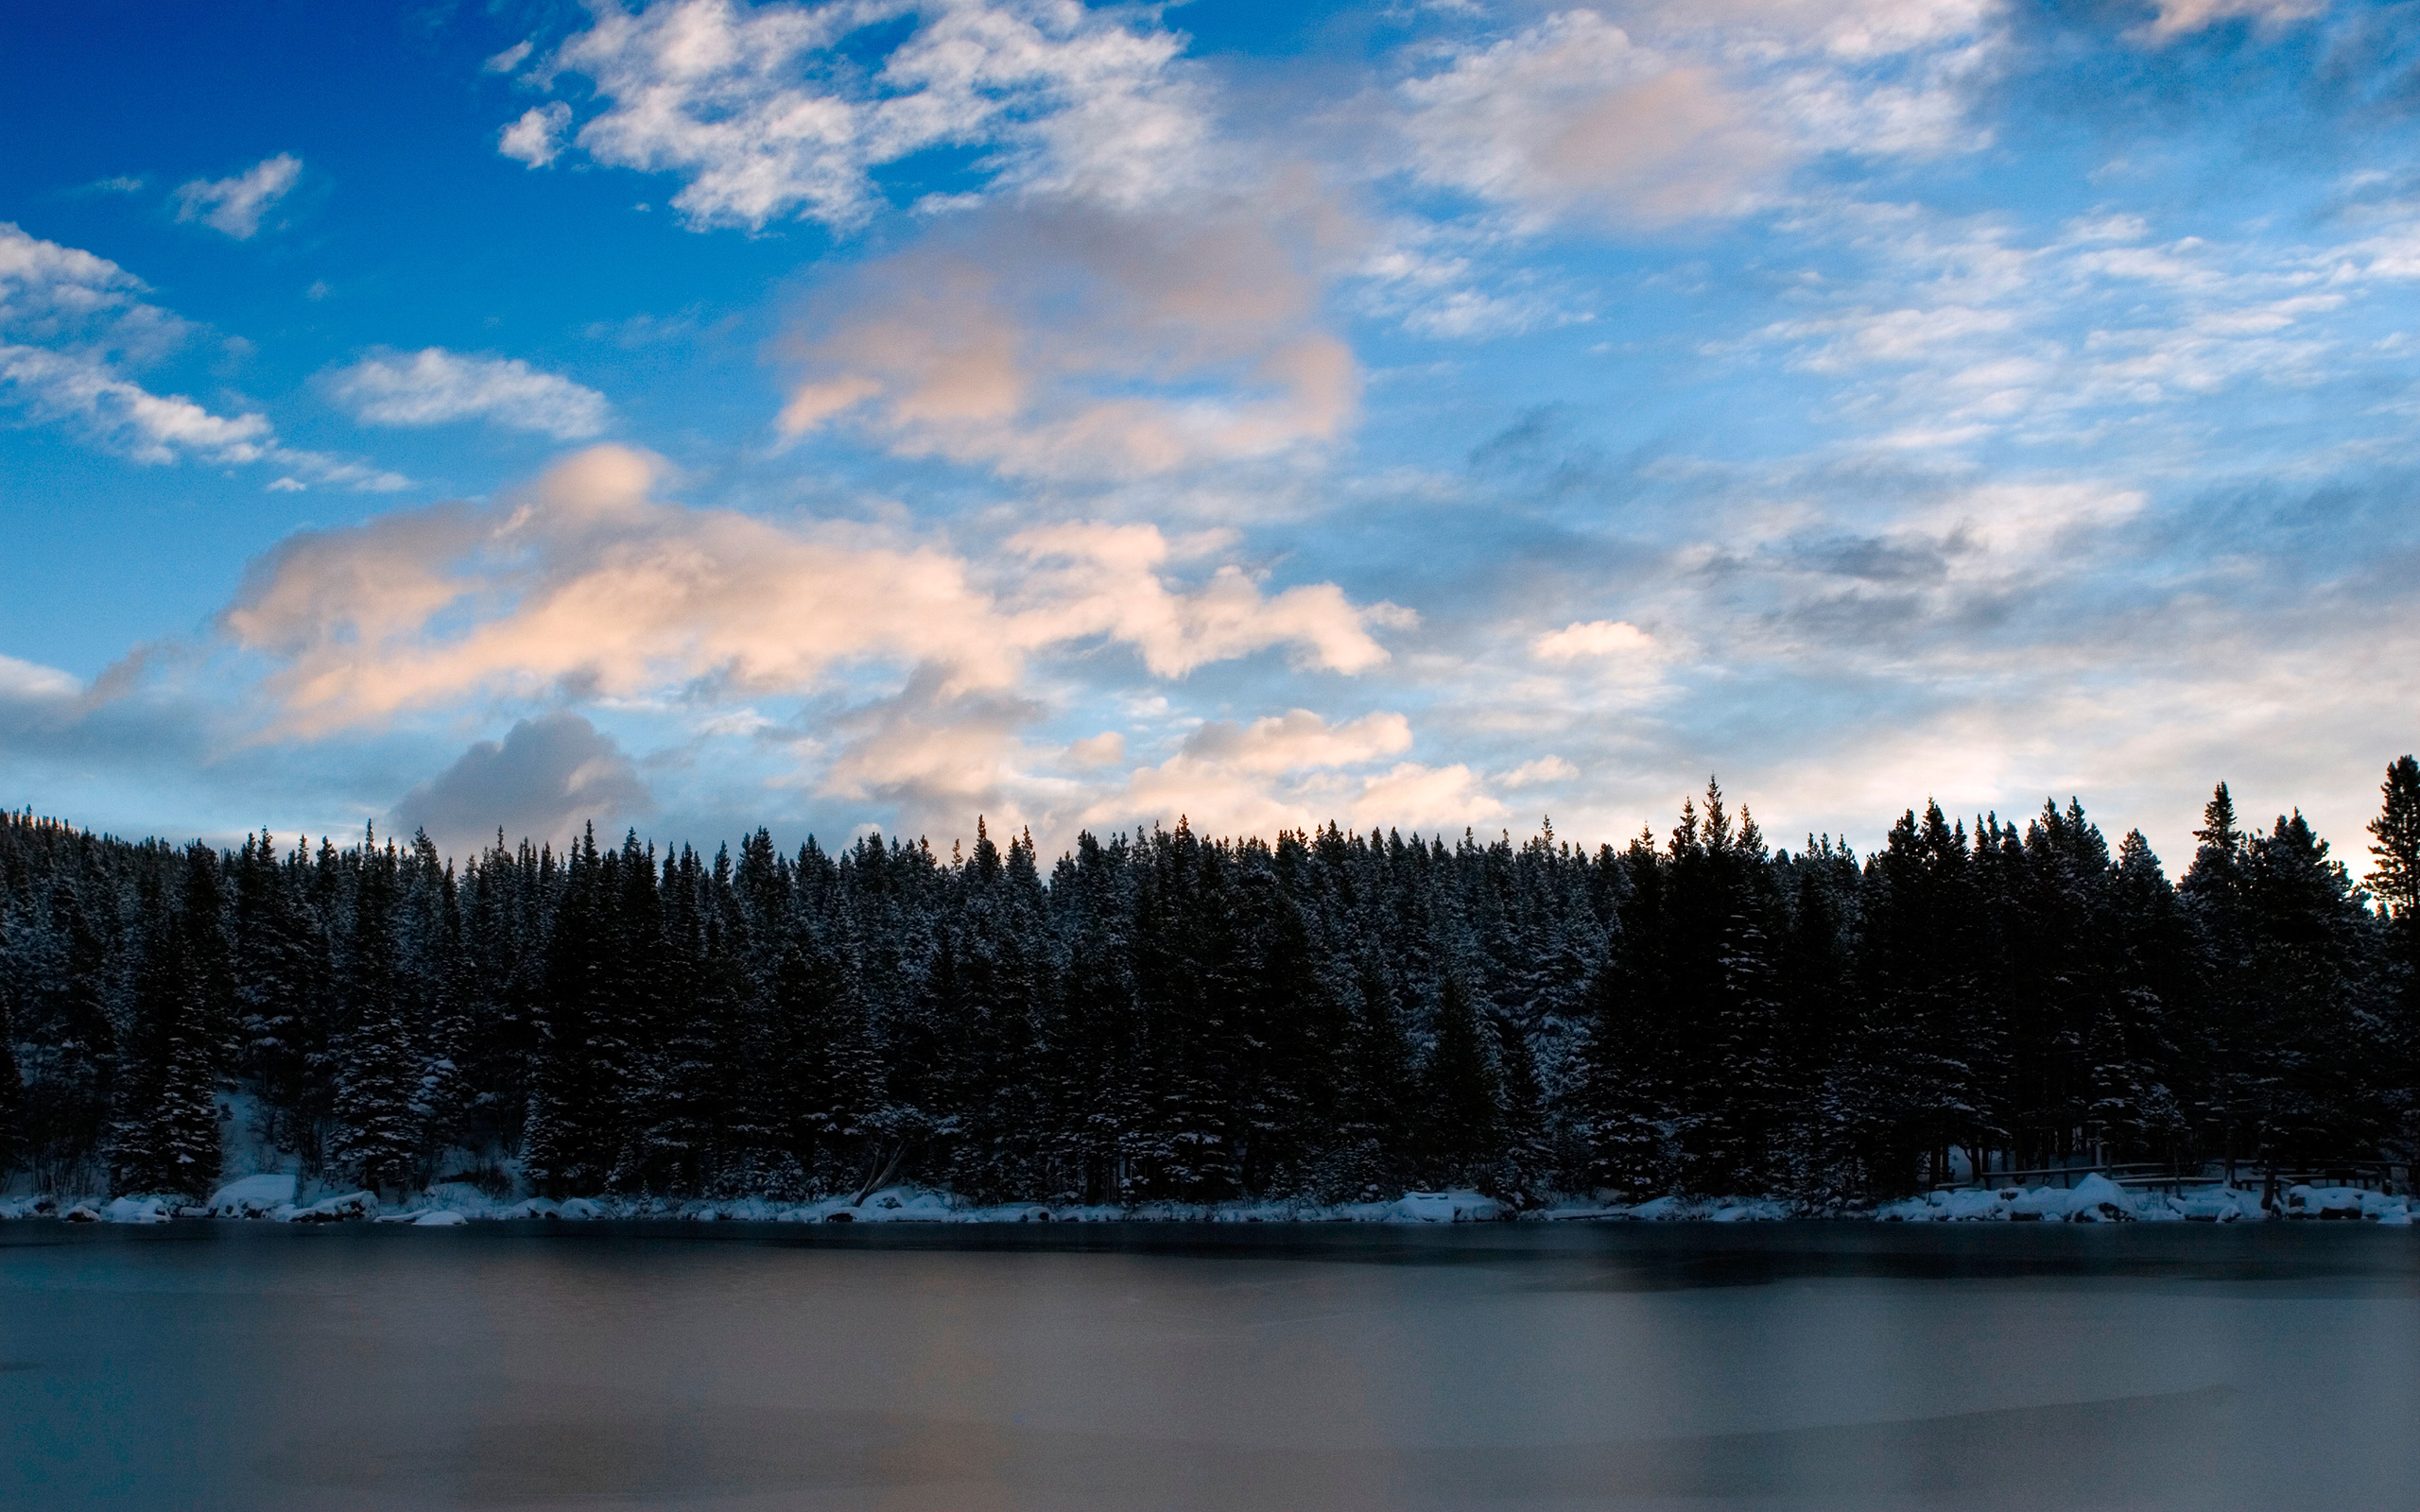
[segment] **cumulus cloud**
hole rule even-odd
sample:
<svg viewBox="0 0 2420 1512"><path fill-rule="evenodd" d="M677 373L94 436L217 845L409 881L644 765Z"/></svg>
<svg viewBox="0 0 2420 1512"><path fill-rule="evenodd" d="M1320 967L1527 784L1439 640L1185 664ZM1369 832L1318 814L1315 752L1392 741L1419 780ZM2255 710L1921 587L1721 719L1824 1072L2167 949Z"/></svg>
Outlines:
<svg viewBox="0 0 2420 1512"><path fill-rule="evenodd" d="M672 201L693 225L759 227L792 215L845 226L861 221L880 199L873 170L938 146L983 147L982 172L991 180L1128 204L1167 192L1173 167L1204 133L1189 86L1176 61L1184 39L1157 25L1154 12L1099 11L1071 0L948 0L924 5L880 0L750 7L728 0L664 0L636 12L600 4L592 26L563 42L539 72L585 76L608 107L579 129L576 143L596 163L681 175L688 181ZM535 165L550 159L570 114L559 101L508 128L501 150ZM848 55L875 27L906 28L879 60L861 64Z"/></svg>
<svg viewBox="0 0 2420 1512"><path fill-rule="evenodd" d="M937 667L933 700L1012 689L1028 656L1098 642L1132 646L1154 676L1176 677L1205 663L1283 645L1308 666L1359 672L1387 658L1371 628L1403 619L1392 606L1356 607L1330 585L1300 585L1270 595L1241 571L1220 570L1197 588L1174 583L1160 571L1170 551L1153 527L1069 527L1020 539L988 562L838 524L785 525L735 513L658 503L650 495L660 466L645 455L608 445L580 454L492 507L449 505L386 515L357 527L298 535L258 562L222 624L237 644L275 659L285 729L307 734L382 721L398 712L484 695L532 696L556 689L629 697L695 686L807 692L838 665L870 662Z"/></svg>
<svg viewBox="0 0 2420 1512"><path fill-rule="evenodd" d="M302 161L289 153L278 153L238 175L216 180L195 180L179 186L174 195L179 221L198 220L237 240L248 240L258 232L264 214L300 182Z"/></svg>
<svg viewBox="0 0 2420 1512"><path fill-rule="evenodd" d="M375 354L334 375L334 394L364 423L392 426L424 426L473 419L568 440L591 438L605 430L611 412L603 394L558 375L537 370L522 360L468 355L430 347L413 354Z"/></svg>
<svg viewBox="0 0 2420 1512"><path fill-rule="evenodd" d="M510 842L525 837L561 841L587 822L636 816L654 807L650 793L632 764L614 741L576 713L559 712L515 723L502 742L483 741L472 746L443 772L412 789L392 810L389 828L400 833L424 829L448 852L474 852L502 830Z"/></svg>
<svg viewBox="0 0 2420 1512"><path fill-rule="evenodd" d="M501 130L498 141L498 153L535 168L550 165L560 154L573 115L568 106L558 101L531 108Z"/></svg>
<svg viewBox="0 0 2420 1512"><path fill-rule="evenodd" d="M1652 638L1634 625L1617 621L1575 622L1559 630L1540 635L1532 644L1532 654L1545 661L1569 661L1579 658L1608 656L1645 648L1652 644Z"/></svg>
<svg viewBox="0 0 2420 1512"><path fill-rule="evenodd" d="M117 265L83 250L30 236L13 224L0 222L0 402L10 403L38 421L64 423L134 461L158 465L192 459L231 466L262 464L320 482L374 491L399 490L407 481L390 472L281 444L268 417L257 413L224 416L185 396L157 394L131 376L126 365L161 355L183 338L184 322L140 299L147 285Z"/></svg>
<svg viewBox="0 0 2420 1512"><path fill-rule="evenodd" d="M1205 463L1268 456L1337 439L1357 410L1360 372L1351 351L1320 323L1319 290L1353 233L1314 192L1280 182L1259 203L1219 202L1177 215L1136 217L1061 201L989 215L865 268L812 303L791 345L802 373L779 420L784 433L798 437L836 423L852 426L901 454L986 464L1012 476L1134 477Z"/></svg>

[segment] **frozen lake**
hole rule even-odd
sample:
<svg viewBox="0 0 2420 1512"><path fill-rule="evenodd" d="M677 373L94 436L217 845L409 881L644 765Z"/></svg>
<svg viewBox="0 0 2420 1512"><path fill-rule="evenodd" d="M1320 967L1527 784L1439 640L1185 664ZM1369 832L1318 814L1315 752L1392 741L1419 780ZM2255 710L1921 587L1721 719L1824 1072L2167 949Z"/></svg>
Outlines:
<svg viewBox="0 0 2420 1512"><path fill-rule="evenodd" d="M1421 1230L1322 1226L808 1228L766 1225L494 1225L448 1229L188 1223L147 1229L0 1224L0 1504L54 1509L559 1507L1049 1509L2162 1507L2420 1508L2420 1231L2358 1226L1493 1226Z"/></svg>

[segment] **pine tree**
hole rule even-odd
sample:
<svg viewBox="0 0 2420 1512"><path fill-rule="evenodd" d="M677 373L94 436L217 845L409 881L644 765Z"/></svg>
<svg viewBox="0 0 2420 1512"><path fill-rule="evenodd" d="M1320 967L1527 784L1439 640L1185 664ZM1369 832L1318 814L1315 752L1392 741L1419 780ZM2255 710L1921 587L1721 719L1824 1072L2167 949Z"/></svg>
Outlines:
<svg viewBox="0 0 2420 1512"><path fill-rule="evenodd" d="M1500 1070L1489 1040L1494 1038L1482 1023L1469 993L1456 974L1448 973L1440 983L1432 1045L1423 1073L1428 1171L1439 1183L1470 1183L1497 1155L1502 1135L1503 1091Z"/></svg>
<svg viewBox="0 0 2420 1512"><path fill-rule="evenodd" d="M2371 850L2377 863L2369 878L2370 888L2397 921L2420 919L2420 762L2408 753L2390 765L2381 790L2382 811L2367 827L2373 838Z"/></svg>
<svg viewBox="0 0 2420 1512"><path fill-rule="evenodd" d="M2420 1151L2420 762L2409 753L2390 765L2382 790L2382 812L2369 826L2376 863L2368 881L2385 914L2390 967L2397 977L2393 1015L2381 1037L2394 1068L2383 1073L2391 1084L2390 1114L2399 1125L2400 1150L2407 1158Z"/></svg>

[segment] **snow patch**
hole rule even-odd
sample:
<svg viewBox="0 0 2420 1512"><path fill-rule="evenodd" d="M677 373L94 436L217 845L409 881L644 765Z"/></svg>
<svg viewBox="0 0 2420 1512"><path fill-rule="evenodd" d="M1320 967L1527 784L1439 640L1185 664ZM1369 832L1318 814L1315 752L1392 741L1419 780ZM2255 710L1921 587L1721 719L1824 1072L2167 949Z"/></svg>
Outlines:
<svg viewBox="0 0 2420 1512"><path fill-rule="evenodd" d="M290 1174L262 1174L243 1177L220 1187L205 1206L210 1214L220 1217L238 1218L263 1217L293 1204L297 1194L297 1177Z"/></svg>

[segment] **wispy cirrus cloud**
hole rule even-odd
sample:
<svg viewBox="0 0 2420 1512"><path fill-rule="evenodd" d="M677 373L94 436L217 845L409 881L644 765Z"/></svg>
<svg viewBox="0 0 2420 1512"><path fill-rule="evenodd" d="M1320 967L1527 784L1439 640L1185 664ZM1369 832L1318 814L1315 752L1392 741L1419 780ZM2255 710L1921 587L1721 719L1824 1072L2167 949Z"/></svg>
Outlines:
<svg viewBox="0 0 2420 1512"><path fill-rule="evenodd" d="M0 396L37 421L61 424L134 461L156 465L186 461L274 468L294 478L374 491L389 491L406 486L402 476L365 464L283 445L268 417L255 411L225 415L183 395L155 393L131 375L127 365L161 356L183 340L188 327L175 316L140 299L147 285L117 265L89 252L31 236L13 224L0 222Z"/></svg>
<svg viewBox="0 0 2420 1512"><path fill-rule="evenodd" d="M237 240L249 240L260 231L263 216L299 183L303 166L302 160L283 151L241 173L222 180L193 180L180 186L172 197L179 221L199 221Z"/></svg>
<svg viewBox="0 0 2420 1512"><path fill-rule="evenodd" d="M606 430L612 408L601 393L560 375L538 370L523 360L460 353L432 347L411 353L376 353L331 375L333 395L362 423L415 428L476 419L564 440L589 439Z"/></svg>

